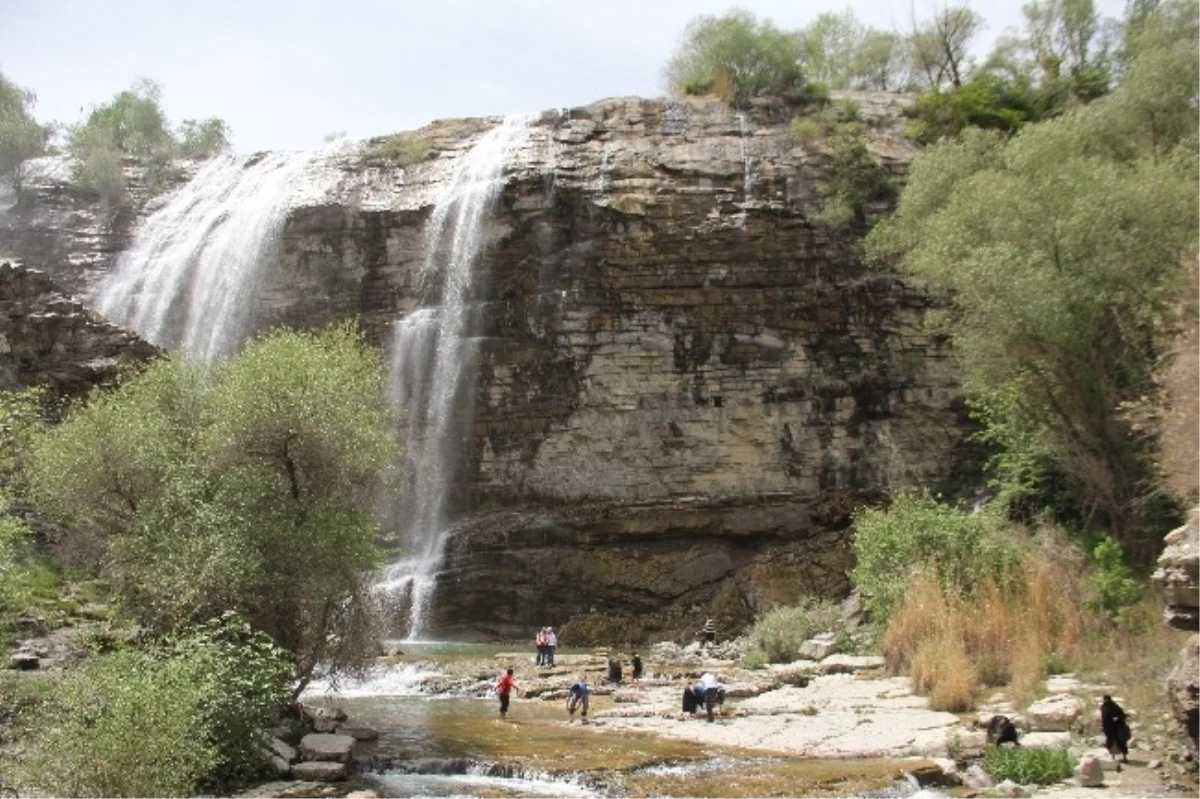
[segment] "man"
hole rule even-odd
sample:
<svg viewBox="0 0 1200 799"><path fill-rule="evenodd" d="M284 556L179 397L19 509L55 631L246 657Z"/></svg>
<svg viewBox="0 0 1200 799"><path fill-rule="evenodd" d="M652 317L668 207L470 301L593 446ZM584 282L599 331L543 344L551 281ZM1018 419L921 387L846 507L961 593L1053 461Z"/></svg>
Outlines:
<svg viewBox="0 0 1200 799"><path fill-rule="evenodd" d="M507 669L505 674L500 677L496 687L496 692L499 697L501 719L505 719L509 706L511 693L517 688L513 675L513 667Z"/></svg>
<svg viewBox="0 0 1200 799"><path fill-rule="evenodd" d="M715 621L713 618L708 618L705 623L701 631L703 638L703 647L711 647L715 646L715 636L716 632Z"/></svg>
<svg viewBox="0 0 1200 799"><path fill-rule="evenodd" d="M725 688L713 673L704 673L697 685L703 687L704 706L706 711L707 722L711 723L714 719L714 709L719 706L723 706L725 695Z"/></svg>
<svg viewBox="0 0 1200 799"><path fill-rule="evenodd" d="M631 674L632 680L636 682L640 680L643 672L643 663L638 653L634 652L631 658Z"/></svg>
<svg viewBox="0 0 1200 799"><path fill-rule="evenodd" d="M535 635L535 642L537 653L535 665L540 666L544 666L546 659L546 628L542 626Z"/></svg>
<svg viewBox="0 0 1200 799"><path fill-rule="evenodd" d="M1105 737L1105 747L1110 753L1115 761L1119 753L1121 757L1121 761L1117 763L1117 771L1121 771L1121 762L1128 763L1128 742L1131 737L1131 732L1127 723L1125 711L1106 694L1102 698L1100 709L1101 726Z"/></svg>
<svg viewBox="0 0 1200 799"><path fill-rule="evenodd" d="M580 679L572 684L569 690L567 702L567 710L573 721L574 714L577 707L581 707L581 719L586 721L589 707L590 687L584 680Z"/></svg>
<svg viewBox="0 0 1200 799"><path fill-rule="evenodd" d="M555 667L555 655L557 644L557 637L552 627L547 627L546 640L546 648L547 652L545 666L551 667Z"/></svg>

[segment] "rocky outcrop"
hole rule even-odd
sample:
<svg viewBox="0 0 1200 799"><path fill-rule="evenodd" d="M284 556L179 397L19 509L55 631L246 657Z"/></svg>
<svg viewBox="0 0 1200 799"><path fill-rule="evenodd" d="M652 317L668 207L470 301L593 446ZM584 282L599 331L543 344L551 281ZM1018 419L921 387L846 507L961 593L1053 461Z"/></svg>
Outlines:
<svg viewBox="0 0 1200 799"><path fill-rule="evenodd" d="M947 473L962 429L956 372L948 341L928 331L924 317L942 301L901 277L866 270L860 255L861 228L836 229L818 220L833 163L829 138L803 144L788 133L796 109L767 100L739 115L716 100L614 100L542 114L508 164L473 287L476 378L470 403L456 409L460 434L445 442L457 465L451 512L457 528L439 584L433 628L440 633L509 637L553 622L569 643L689 636L707 615L732 634L765 608L811 596L845 596L851 557L847 532L850 511L895 489ZM437 122L415 133L430 147L425 161L400 167L368 148L328 155L308 176L290 211L280 253L259 277L255 320L310 328L352 315L384 347L397 320L423 303L424 234L437 195L463 154L496 119ZM860 96L870 150L898 181L916 152L895 118L899 98ZM868 202L862 220L868 222L889 209Z"/></svg>
<svg viewBox="0 0 1200 799"><path fill-rule="evenodd" d="M121 366L153 357L160 351L125 329L110 324L76 301L64 296L45 274L8 263L0 263L0 388L10 389L42 385L61 397L83 397L94 387L113 383Z"/></svg>
<svg viewBox="0 0 1200 799"><path fill-rule="evenodd" d="M1200 629L1200 583L1198 561L1200 554L1200 509L1193 509L1188 516L1187 522L1167 535L1164 550L1158 561L1158 567L1153 577L1163 588L1166 603L1165 618L1173 627L1192 630ZM1196 766L1198 739L1200 732L1200 635L1194 635L1181 653L1175 669L1168 678L1166 686L1168 704L1180 729L1187 737L1192 765Z"/></svg>

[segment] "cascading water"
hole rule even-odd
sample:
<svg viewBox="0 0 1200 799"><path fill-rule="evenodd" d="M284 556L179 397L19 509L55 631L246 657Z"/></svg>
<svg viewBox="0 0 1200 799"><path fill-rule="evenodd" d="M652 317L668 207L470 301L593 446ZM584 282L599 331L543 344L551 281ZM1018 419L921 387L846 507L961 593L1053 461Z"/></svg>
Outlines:
<svg viewBox="0 0 1200 799"><path fill-rule="evenodd" d="M747 145L747 140L750 133L749 122L745 112L739 110L738 115L740 153L743 164L743 191L742 204L738 219L739 227L745 226L752 190L752 167Z"/></svg>
<svg viewBox="0 0 1200 799"><path fill-rule="evenodd" d="M249 300L259 271L278 242L295 180L316 154L304 153L271 153L248 157L228 154L215 157L142 224L130 249L121 255L116 266L96 291L95 302L100 311L117 323L133 328L144 338L163 347L180 347L189 355L207 360L235 351L247 331L253 303Z"/></svg>
<svg viewBox="0 0 1200 799"><path fill-rule="evenodd" d="M485 222L503 184L503 169L509 154L528 138L532 116L506 117L501 124L484 134L461 159L438 198L425 234L424 258L419 275L424 295L436 302L409 314L396 325L389 362L389 390L409 421L407 453L414 482L403 501L401 538L406 556L389 567L382 588L408 600L408 640L418 640L426 630L435 581L450 532L444 515L454 476L455 457L470 409L475 373L475 353L469 324L473 309L473 266L486 245Z"/></svg>

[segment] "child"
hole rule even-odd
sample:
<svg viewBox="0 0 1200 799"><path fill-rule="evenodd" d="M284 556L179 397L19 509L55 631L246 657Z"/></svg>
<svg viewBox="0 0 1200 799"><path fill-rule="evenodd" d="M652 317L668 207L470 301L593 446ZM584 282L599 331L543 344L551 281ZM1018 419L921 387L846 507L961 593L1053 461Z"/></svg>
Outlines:
<svg viewBox="0 0 1200 799"><path fill-rule="evenodd" d="M499 680L496 687L496 691L499 697L500 709L500 717L505 719L509 706L511 693L517 688L513 675L513 668L509 667Z"/></svg>

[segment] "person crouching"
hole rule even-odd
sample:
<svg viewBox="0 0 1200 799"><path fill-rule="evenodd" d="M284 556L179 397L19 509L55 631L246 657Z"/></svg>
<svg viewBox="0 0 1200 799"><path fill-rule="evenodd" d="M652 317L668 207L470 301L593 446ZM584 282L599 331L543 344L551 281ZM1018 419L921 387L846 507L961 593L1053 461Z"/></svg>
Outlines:
<svg viewBox="0 0 1200 799"><path fill-rule="evenodd" d="M567 709L572 721L577 708L581 709L581 719L585 721L587 717L589 708L590 686L583 680L578 680L570 686L567 699Z"/></svg>

